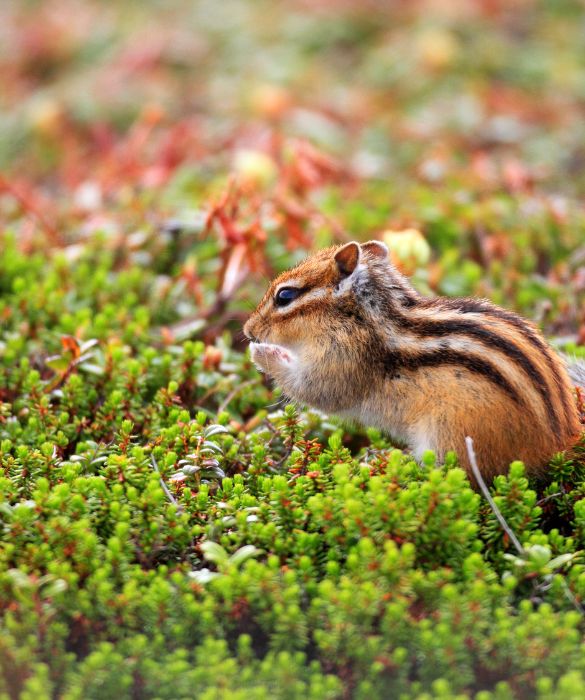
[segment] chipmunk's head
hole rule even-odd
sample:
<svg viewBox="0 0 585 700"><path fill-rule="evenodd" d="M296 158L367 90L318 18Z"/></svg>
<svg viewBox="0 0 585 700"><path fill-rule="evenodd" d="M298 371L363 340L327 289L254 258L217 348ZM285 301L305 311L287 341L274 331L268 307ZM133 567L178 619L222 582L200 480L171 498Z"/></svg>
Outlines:
<svg viewBox="0 0 585 700"><path fill-rule="evenodd" d="M398 302L416 294L390 262L386 246L377 241L360 244L355 242L323 250L276 278L244 327L244 333L251 341L251 356L259 369L272 376L288 395L303 402L328 410L342 410L345 404L354 402L353 394L364 390L363 384L369 382L367 357L377 343L376 320L394 297Z"/></svg>

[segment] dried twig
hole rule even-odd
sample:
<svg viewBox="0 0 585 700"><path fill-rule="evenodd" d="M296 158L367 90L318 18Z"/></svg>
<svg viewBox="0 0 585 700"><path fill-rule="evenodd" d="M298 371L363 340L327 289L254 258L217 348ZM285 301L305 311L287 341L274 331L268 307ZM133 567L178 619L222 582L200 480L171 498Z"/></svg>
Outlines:
<svg viewBox="0 0 585 700"><path fill-rule="evenodd" d="M0 192L6 192L16 200L25 214L33 217L44 230L52 245L60 245L60 239L59 232L55 224L50 221L41 210L41 208L33 200L30 193L26 193L17 188L4 176L0 176Z"/></svg>
<svg viewBox="0 0 585 700"><path fill-rule="evenodd" d="M549 501L558 497L561 496L565 495L565 492L561 491L562 492L557 492L549 495L537 501L537 506L541 506Z"/></svg>
<svg viewBox="0 0 585 700"><path fill-rule="evenodd" d="M178 511L181 512L184 510L181 504L179 504L173 495L170 491L163 479L154 456L155 455L151 455L151 462L154 469L159 476L159 480L162 488L166 495L168 499L172 504L176 506Z"/></svg>
<svg viewBox="0 0 585 700"><path fill-rule="evenodd" d="M260 382L260 378L255 378L245 382L241 384L235 388L226 396L224 400L219 407L217 411L217 416L224 411L232 400L240 393L249 387Z"/></svg>
<svg viewBox="0 0 585 700"><path fill-rule="evenodd" d="M465 439L469 461L475 478L483 494L488 502L500 524L511 540L520 555L524 555L525 551L514 533L507 523L492 497L487 487L479 469L473 445L473 440L468 435Z"/></svg>
<svg viewBox="0 0 585 700"><path fill-rule="evenodd" d="M575 608L580 614L585 616L585 609L577 599L569 587L564 578L561 578L562 587L566 597L572 603Z"/></svg>
<svg viewBox="0 0 585 700"><path fill-rule="evenodd" d="M473 440L468 435L465 439L468 456L472 471L477 482L481 490L505 532L506 532L520 555L525 556L527 551L523 548L515 534L508 524L491 496L479 469L473 445ZM566 582L565 578L561 576L560 580L565 596L580 614L585 615L585 609L577 599Z"/></svg>

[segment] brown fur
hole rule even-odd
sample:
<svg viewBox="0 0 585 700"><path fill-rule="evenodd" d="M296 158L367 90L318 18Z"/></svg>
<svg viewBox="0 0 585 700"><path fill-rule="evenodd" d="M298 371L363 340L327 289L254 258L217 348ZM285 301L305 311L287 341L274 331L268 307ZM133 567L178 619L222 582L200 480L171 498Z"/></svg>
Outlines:
<svg viewBox="0 0 585 700"><path fill-rule="evenodd" d="M563 362L548 346L535 326L513 313L480 299L429 299L420 296L390 263L381 243L372 242L325 249L275 279L243 330L252 341L252 356L259 368L271 375L290 399L381 428L408 445L419 458L425 449L433 449L441 460L447 450L455 450L465 468L469 468L464 439L472 436L480 466L487 478L506 470L511 460L522 459L530 473L540 473L555 452L570 447L579 436L580 426L572 388ZM276 304L276 292L288 286L298 289L298 298L283 307Z"/></svg>

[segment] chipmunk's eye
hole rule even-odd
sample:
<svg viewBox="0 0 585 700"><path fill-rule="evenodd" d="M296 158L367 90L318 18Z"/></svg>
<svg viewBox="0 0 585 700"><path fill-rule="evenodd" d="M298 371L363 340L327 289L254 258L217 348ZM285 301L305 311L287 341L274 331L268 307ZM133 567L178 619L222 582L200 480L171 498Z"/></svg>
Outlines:
<svg viewBox="0 0 585 700"><path fill-rule="evenodd" d="M279 289L275 297L275 304L280 307L283 307L288 305L300 295L302 290L292 287L284 287Z"/></svg>

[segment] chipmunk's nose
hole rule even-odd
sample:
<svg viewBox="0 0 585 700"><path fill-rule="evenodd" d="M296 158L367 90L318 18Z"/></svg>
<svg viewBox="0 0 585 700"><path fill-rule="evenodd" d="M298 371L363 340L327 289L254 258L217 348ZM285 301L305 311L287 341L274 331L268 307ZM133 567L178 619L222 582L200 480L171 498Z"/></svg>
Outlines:
<svg viewBox="0 0 585 700"><path fill-rule="evenodd" d="M246 338L252 342L260 342L258 338L254 335L253 330L253 320L251 317L245 324L243 328L243 332Z"/></svg>

